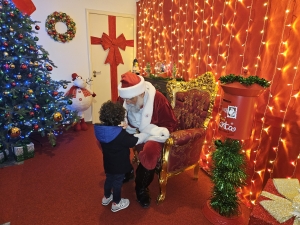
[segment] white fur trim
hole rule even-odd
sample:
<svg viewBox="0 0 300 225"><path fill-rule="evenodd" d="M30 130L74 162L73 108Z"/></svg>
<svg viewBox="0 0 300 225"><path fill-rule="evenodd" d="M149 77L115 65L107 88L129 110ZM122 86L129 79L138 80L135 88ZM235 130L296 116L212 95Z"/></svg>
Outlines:
<svg viewBox="0 0 300 225"><path fill-rule="evenodd" d="M121 98L132 98L141 94L144 93L146 88L144 78L141 76L139 76L141 80L140 81L139 83L134 86L129 87L125 88L121 88L122 84L121 81L118 86L118 88L119 94Z"/></svg>
<svg viewBox="0 0 300 225"><path fill-rule="evenodd" d="M152 119L154 102L154 99L156 91L155 87L149 82L145 82L146 84L146 90L148 94L147 102L145 103L143 107L144 107L142 114L140 127L138 128L141 130L145 129L150 123Z"/></svg>
<svg viewBox="0 0 300 225"><path fill-rule="evenodd" d="M159 126L152 124L148 124L150 125L147 125L144 129L140 130L141 132L151 134L151 130L154 128L158 127Z"/></svg>

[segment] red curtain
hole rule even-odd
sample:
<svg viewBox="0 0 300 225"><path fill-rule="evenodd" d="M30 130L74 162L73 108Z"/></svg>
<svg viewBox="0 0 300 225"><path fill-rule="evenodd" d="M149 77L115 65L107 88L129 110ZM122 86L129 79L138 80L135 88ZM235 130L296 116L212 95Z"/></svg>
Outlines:
<svg viewBox="0 0 300 225"><path fill-rule="evenodd" d="M249 204L254 202L268 178L283 178L292 177L300 178L300 169L298 162L300 141L299 120L300 111L298 93L299 93L300 77L299 69L300 53L299 49L300 37L299 33L300 27L300 0L269 0L261 1L245 0L241 1L237 0L208 0L204 1L196 0L164 0L152 1L140 0L137 4L137 56L141 69L149 62L153 71L156 62L174 65L178 68L177 76L188 80L201 75L207 71L214 72L217 81L220 76L229 74L256 75L271 81L271 86L259 98L251 138L242 142L247 158L248 184L241 191L241 198ZM218 116L220 112L220 97L217 97L215 105L213 115L206 137L206 144L203 149L200 162L203 168L209 170L210 166L209 153L214 150L213 140L218 139ZM142 69L141 74L146 75ZM221 91L219 87L219 95Z"/></svg>

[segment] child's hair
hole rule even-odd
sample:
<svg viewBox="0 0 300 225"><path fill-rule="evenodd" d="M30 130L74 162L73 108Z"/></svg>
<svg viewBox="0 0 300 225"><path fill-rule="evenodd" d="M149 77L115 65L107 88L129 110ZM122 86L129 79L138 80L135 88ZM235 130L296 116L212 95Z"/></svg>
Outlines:
<svg viewBox="0 0 300 225"><path fill-rule="evenodd" d="M118 102L115 103L109 100L107 102L103 103L100 109L99 114L100 112L100 116L99 118L102 124L109 126L117 126L123 121L124 121L126 111L124 107Z"/></svg>

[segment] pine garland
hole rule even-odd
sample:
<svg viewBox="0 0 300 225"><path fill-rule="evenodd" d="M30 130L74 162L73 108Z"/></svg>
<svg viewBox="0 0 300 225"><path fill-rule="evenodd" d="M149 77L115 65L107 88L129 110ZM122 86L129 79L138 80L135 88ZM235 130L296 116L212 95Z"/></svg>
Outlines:
<svg viewBox="0 0 300 225"><path fill-rule="evenodd" d="M222 76L219 79L221 83L221 84L225 84L229 83L238 82L244 85L249 86L256 83L257 84L265 88L269 87L271 83L263 78L259 78L258 76L254 76L244 77L240 75L228 74L230 75Z"/></svg>
<svg viewBox="0 0 300 225"><path fill-rule="evenodd" d="M212 192L212 197L210 203L211 207L222 216L228 217L237 216L239 213L239 200L237 194L237 188L245 185L246 176L244 156L241 152L241 145L239 141L227 138L224 142L220 140L215 141L216 150L212 154L213 166L212 171L212 175L211 179L214 185Z"/></svg>
<svg viewBox="0 0 300 225"><path fill-rule="evenodd" d="M154 80L163 80L168 81L174 79L170 77L164 77L156 76L153 74L149 74L149 78L153 79ZM184 79L178 77L174 78L176 79L176 81L184 81Z"/></svg>

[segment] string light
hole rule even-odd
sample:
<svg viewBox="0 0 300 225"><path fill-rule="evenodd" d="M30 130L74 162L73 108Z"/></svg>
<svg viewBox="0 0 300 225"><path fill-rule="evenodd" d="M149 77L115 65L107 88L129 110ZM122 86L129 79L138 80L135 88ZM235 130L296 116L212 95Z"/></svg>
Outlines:
<svg viewBox="0 0 300 225"><path fill-rule="evenodd" d="M230 31L229 38L229 42L227 46L228 46L227 51L227 57L225 63L226 61L225 66L225 75L227 72L226 70L229 58L230 49L232 38L233 28L235 27L231 26ZM233 25L235 21L236 16L237 2L236 0L234 7L234 15L232 19L232 23L231 24Z"/></svg>
<svg viewBox="0 0 300 225"><path fill-rule="evenodd" d="M251 2L251 6L246 8L250 8L250 11L248 19L248 24L247 29L246 36L243 47L244 47L243 50L242 59L241 74L243 74L243 72L245 69L244 63L245 57L246 48L249 34L249 32L248 32L250 28L250 22L252 21L251 16L252 16L253 0Z"/></svg>

